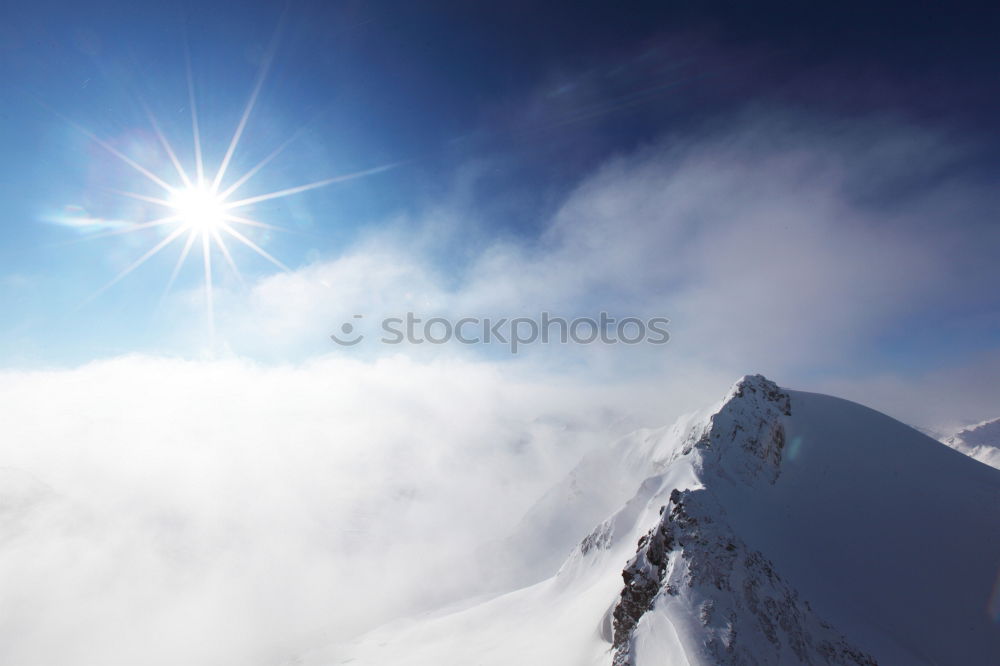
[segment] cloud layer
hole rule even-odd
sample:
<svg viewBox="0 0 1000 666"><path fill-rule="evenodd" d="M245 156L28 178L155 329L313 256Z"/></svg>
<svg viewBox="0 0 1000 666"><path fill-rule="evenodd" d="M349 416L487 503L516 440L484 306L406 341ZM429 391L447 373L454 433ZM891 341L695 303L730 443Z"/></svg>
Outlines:
<svg viewBox="0 0 1000 666"><path fill-rule="evenodd" d="M522 352L534 362L560 370L583 367L602 376L669 376L676 381L766 372L789 384L817 388L888 373L911 379L940 369L942 363L968 365L975 354L997 348L997 340L978 339L958 353L944 336L927 336L925 321L996 318L990 286L1000 279L991 249L1000 241L1000 230L990 222L997 195L973 179L959 176L975 154L960 136L909 126L891 118L839 122L758 110L694 136L670 137L610 161L568 191L534 238L497 235L465 194L436 204L423 215L395 218L338 257L258 281L248 292L219 294L219 331L233 352L268 359L302 358L337 350L326 337L358 313L374 336L379 318L412 311L423 317L537 317L542 310L563 316L670 317L671 343L664 347L532 347ZM422 346L401 350L416 357L503 355L502 349ZM348 352L363 359L401 352L400 348L367 343Z"/></svg>
<svg viewBox="0 0 1000 666"><path fill-rule="evenodd" d="M613 393L517 376L490 365L442 361L420 364L398 357L368 364L332 358L294 367L264 367L244 362L186 362L130 357L65 371L0 374L0 398L5 402L3 468L0 472L0 593L6 601L0 616L0 662L23 664L275 664L316 641L345 637L389 618L487 590L504 571L483 571L475 550L504 536L536 497L584 453L630 426L611 408Z"/></svg>

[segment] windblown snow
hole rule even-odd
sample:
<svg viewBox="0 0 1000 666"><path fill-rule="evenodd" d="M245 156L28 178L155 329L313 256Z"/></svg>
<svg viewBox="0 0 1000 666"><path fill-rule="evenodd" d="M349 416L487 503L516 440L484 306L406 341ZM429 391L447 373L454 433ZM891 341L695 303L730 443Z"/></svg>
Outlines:
<svg viewBox="0 0 1000 666"><path fill-rule="evenodd" d="M1000 418L988 420L961 430L957 433L943 440L945 444L979 461L996 468L1000 469Z"/></svg>
<svg viewBox="0 0 1000 666"><path fill-rule="evenodd" d="M567 556L531 551L527 579L540 581L502 595L387 625L352 642L315 651L295 663L372 665L453 665L624 666L738 664L927 664L996 665L1000 654L1000 473L882 414L836 397L786 390L759 375L741 378L717 406L664 429L638 432L581 463L566 480L541 499L507 543L550 529L554 548L576 529L582 538ZM563 559L557 571L544 578L544 569ZM963 434L963 442L976 447L978 440Z"/></svg>

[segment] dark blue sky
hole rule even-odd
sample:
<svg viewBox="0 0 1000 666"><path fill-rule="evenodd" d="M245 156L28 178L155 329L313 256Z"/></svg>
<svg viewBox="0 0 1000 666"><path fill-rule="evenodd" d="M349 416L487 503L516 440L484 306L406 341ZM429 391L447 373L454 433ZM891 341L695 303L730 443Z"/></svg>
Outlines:
<svg viewBox="0 0 1000 666"><path fill-rule="evenodd" d="M989 4L903 3L898 4L663 2L607 3L291 2L265 97L293 123L312 120L315 133L330 136L360 163L418 157L426 174L484 155L511 165L514 181L531 175L571 179L608 155L671 131L684 131L762 100L835 115L893 112L923 122L943 123L976 132L985 144L997 141L1000 12ZM2 69L6 82L4 142L22 158L38 152L31 135L50 120L30 104L32 95L89 127L131 123L133 93L142 92L153 104L183 106L161 98L176 88L183 92L182 43L189 43L207 117L239 105L282 12L283 3L65 3L35 2L4 5Z"/></svg>
<svg viewBox="0 0 1000 666"><path fill-rule="evenodd" d="M460 190L489 222L489 233L455 241L447 260L457 265L478 246L506 237L532 242L571 189L606 160L663 138L695 136L759 107L842 121L873 116L956 134L963 141L962 155L871 182L858 182L851 195L877 210L947 177L986 187L996 177L1000 99L1000 11L988 4L907 3L903 4L662 2L491 3L451 2L140 3L136 2L5 2L0 23L0 146L0 221L5 239L0 249L5 281L0 296L6 315L0 351L6 358L82 358L131 349L155 326L142 311L151 290L158 291L173 259L141 272L81 309L79 304L151 244L119 237L75 243L82 233L44 220L70 213L114 221L144 215L107 192L136 175L69 123L75 123L138 159L149 131L140 103L149 105L185 163L192 161L184 50L190 53L207 161L218 163L280 23L273 63L234 163L234 173L247 169L298 130L295 143L261 174L260 192L401 161L405 164L385 173L263 204L254 212L305 234L254 237L293 268L338 253L366 229L401 213L415 214ZM248 274L267 273L268 263L249 263ZM194 285L195 270L182 274L179 285ZM160 167L163 155L149 157Z"/></svg>

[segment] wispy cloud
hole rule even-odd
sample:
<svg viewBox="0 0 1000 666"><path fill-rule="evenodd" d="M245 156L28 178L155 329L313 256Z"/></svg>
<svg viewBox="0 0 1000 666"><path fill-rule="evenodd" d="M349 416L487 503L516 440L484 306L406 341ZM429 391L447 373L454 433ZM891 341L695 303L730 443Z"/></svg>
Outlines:
<svg viewBox="0 0 1000 666"><path fill-rule="evenodd" d="M543 310L570 316L608 311L618 316L665 316L671 319L672 342L665 347L630 349L602 347L526 349L524 354L545 363L677 375L735 376L752 370L767 372L790 384L807 385L883 372L918 373L953 355L944 340L925 339L900 359L885 347L923 317L981 309L1000 270L990 258L999 233L988 221L997 196L978 185L941 176L956 171L968 152L959 137L909 126L884 117L846 123L758 110L729 125L695 137L671 137L611 161L579 183L558 206L539 237L488 241L472 256L456 256L449 239L484 224L473 200L431 208L426 215L398 219L336 258L257 282L248 293L219 294L220 330L233 351L266 358L306 357L331 350L326 335L357 313L375 317L414 311L430 316L532 316ZM419 356L476 353L468 348L424 348L402 350ZM401 352L400 347L373 347L350 352L368 357ZM951 223L961 215L961 230Z"/></svg>
<svg viewBox="0 0 1000 666"><path fill-rule="evenodd" d="M117 219L107 219L90 215L84 207L73 205L66 205L60 212L43 216L42 221L52 224L71 228L84 233L89 233L121 230L136 226L136 223Z"/></svg>

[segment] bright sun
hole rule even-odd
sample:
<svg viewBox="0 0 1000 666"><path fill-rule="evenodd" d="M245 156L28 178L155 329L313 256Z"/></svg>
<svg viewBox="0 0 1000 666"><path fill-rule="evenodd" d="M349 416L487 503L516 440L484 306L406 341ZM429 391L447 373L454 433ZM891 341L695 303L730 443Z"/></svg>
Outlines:
<svg viewBox="0 0 1000 666"><path fill-rule="evenodd" d="M177 190L170 198L170 205L174 210L180 223L190 231L206 235L212 235L222 229L227 217L227 213L223 199L209 188L195 186Z"/></svg>
<svg viewBox="0 0 1000 666"><path fill-rule="evenodd" d="M243 281L226 241L236 241L284 271L290 270L240 230L250 228L277 230L282 228L247 217L248 210L255 204L304 192L333 184L373 175L396 167L401 163L391 163L262 194L241 198L232 195L285 149L302 131L295 133L254 166L230 183L225 183L227 173L264 81L276 44L276 37L261 67L255 84L220 164L213 175L206 173L192 76L189 65L187 74L188 100L191 113L194 154L194 170L185 169L153 114L147 108L146 113L165 155L174 167L180 182L170 183L93 133L71 121L75 127L162 190L166 196L115 190L121 195L160 207L170 214L97 235L121 234L156 228L169 230L159 241L91 296L88 302L119 282L151 258L176 242L183 246L164 290L164 296L169 292L183 265L192 252L201 254L207 318L210 335L214 332L213 298L213 253L219 253L236 277Z"/></svg>

